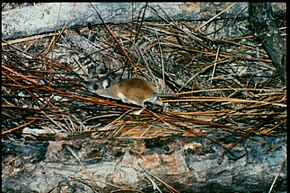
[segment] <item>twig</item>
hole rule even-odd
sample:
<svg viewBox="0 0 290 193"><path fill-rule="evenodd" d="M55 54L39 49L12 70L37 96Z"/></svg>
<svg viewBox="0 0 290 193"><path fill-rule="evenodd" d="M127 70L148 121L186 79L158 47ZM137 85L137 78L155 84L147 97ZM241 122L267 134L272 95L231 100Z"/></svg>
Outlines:
<svg viewBox="0 0 290 193"><path fill-rule="evenodd" d="M238 3L234 3L232 4L222 11L216 15L206 22L200 26L197 30L197 31L201 31L199 30L206 25L219 16L230 9Z"/></svg>
<svg viewBox="0 0 290 193"><path fill-rule="evenodd" d="M269 191L267 192L270 193L271 193L278 178L280 173L281 173L283 167L287 159L287 153L286 156L282 163L281 164L279 170L276 175L275 178L276 179L274 179Z"/></svg>

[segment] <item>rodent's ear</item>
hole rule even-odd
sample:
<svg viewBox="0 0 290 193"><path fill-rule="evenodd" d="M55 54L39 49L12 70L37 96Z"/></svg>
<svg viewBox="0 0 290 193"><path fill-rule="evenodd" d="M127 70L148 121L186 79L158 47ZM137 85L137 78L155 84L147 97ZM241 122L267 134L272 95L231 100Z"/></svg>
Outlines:
<svg viewBox="0 0 290 193"><path fill-rule="evenodd" d="M115 80L117 78L117 74L114 72L110 72L107 77L109 78L107 79Z"/></svg>
<svg viewBox="0 0 290 193"><path fill-rule="evenodd" d="M104 90L105 89L109 87L111 83L111 80L110 79L106 79L102 82L102 86Z"/></svg>
<svg viewBox="0 0 290 193"><path fill-rule="evenodd" d="M102 65L96 66L98 65L92 64L88 67L88 73L91 78L98 78L108 76L106 75L110 72L108 72L108 68L106 66Z"/></svg>

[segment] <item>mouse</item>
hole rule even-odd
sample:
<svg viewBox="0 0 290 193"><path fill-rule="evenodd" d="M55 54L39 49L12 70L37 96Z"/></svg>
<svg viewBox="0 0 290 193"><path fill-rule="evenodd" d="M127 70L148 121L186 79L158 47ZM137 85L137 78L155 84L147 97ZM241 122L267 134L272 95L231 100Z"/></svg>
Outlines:
<svg viewBox="0 0 290 193"><path fill-rule="evenodd" d="M147 81L141 78L133 78L117 80L113 80L109 78L106 78L99 81L90 83L87 88L91 92L103 97L114 99L121 100L125 103L129 103L133 104L144 107L139 111L133 113L139 115L146 107L145 102L150 102L157 105L164 106L163 102L160 101L158 97L163 96L169 96L159 93L157 93L155 88ZM172 94L175 95L177 94Z"/></svg>

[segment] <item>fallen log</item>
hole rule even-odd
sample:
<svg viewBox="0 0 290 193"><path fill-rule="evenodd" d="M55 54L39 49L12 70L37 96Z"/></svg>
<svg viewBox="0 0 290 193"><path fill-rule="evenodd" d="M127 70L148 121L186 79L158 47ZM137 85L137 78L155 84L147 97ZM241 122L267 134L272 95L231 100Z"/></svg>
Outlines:
<svg viewBox="0 0 290 193"><path fill-rule="evenodd" d="M268 192L276 176L279 176L274 184L274 190L278 192L286 192L287 174L285 163L286 151L286 134L274 137L254 136L241 143L221 158L224 148L210 140L198 137L177 137L145 139L99 139L95 140L89 139L50 141L46 142L2 139L2 192L49 192L78 190L76 192L120 192L152 192L158 189L163 192Z"/></svg>
<svg viewBox="0 0 290 193"><path fill-rule="evenodd" d="M92 6L88 3L41 3L34 6L30 6L19 9L15 9L2 12L2 38L6 40L9 39L14 39L44 33L53 32L56 30L60 30L65 26L68 28L85 27L89 23L93 25L102 24ZM144 17L144 21L162 21L162 17L165 17L165 13L176 21L181 20L187 20L196 21L201 20L205 21L213 17L217 14L217 11L222 11L232 4L228 2L215 3L207 2L198 2L194 3L149 3ZM115 24L128 23L133 21L137 21L140 14L144 9L146 3L108 3L103 2L99 3L93 3L94 7L99 11L106 23L113 23ZM249 3L239 3L231 9L219 16L218 19L227 18L246 18L248 15L246 8ZM286 3L273 3L273 10L276 15L286 14Z"/></svg>

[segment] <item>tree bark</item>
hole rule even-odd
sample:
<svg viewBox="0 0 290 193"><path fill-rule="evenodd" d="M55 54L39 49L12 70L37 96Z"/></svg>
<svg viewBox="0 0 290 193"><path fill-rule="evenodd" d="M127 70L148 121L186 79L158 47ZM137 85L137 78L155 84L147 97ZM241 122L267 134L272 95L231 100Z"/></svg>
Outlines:
<svg viewBox="0 0 290 193"><path fill-rule="evenodd" d="M92 7L89 3L44 3L28 7L2 12L2 39L14 39L39 34L50 32L61 29L65 26L69 28L83 27L87 26L89 22L93 25L102 24L101 20L100 20ZM183 3L149 3L144 18L145 21L162 21L161 16L167 18L164 12L175 21L182 20L207 20L211 18L221 11L225 9L233 3L227 2L220 2L215 3L209 2ZM93 4L106 22L116 24L133 22L137 20L139 14L144 9L145 3L103 3L93 3ZM244 10L248 3L238 3L233 7L218 17L218 19L227 18L246 18L249 14ZM286 3L273 3L274 13L279 14L286 14Z"/></svg>
<svg viewBox="0 0 290 193"><path fill-rule="evenodd" d="M271 3L267 2L263 3L249 3L249 22L251 25L255 35L261 42L268 53L271 59L273 64L277 71L284 86L286 83L286 43L284 39L281 35L281 33L277 26L276 22L273 17Z"/></svg>
<svg viewBox="0 0 290 193"><path fill-rule="evenodd" d="M50 141L43 142L2 139L2 192L56 192L60 191L91 192L105 192L127 190L145 192L155 192L157 186L162 192L169 192L167 188L157 179L161 179L176 190L172 192L268 192L281 166L282 168L274 187L275 192L286 192L287 175L285 159L286 155L286 134L275 137L254 136L238 145L229 153L222 160L220 156L225 149L210 140L198 137L182 138L160 138L135 140L131 139L105 139L95 140L89 139Z"/></svg>

